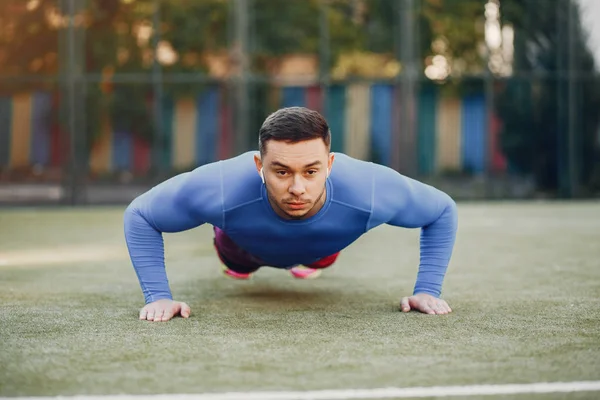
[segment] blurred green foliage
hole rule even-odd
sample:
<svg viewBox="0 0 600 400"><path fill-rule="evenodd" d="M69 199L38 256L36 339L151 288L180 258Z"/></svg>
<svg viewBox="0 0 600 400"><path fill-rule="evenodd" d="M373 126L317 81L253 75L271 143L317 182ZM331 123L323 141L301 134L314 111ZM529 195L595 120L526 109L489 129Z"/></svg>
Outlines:
<svg viewBox="0 0 600 400"><path fill-rule="evenodd" d="M151 99L155 94L151 73L159 67L164 78L183 73L207 77L211 68L210 57L235 61L239 47L235 34L235 0L90 0L77 2L74 72L65 63L67 40L66 0L2 0L0 4L0 74L6 76L78 74L86 102L86 130L90 146L98 134L102 115L111 115L116 129L128 129L149 140L157 136ZM566 29L570 0L501 0L501 23L514 26L514 75L495 77L496 111L502 121L502 145L512 169L520 173L534 175L540 187L552 189L558 186L567 147L568 118L566 69L568 65L568 48L574 46L576 71L576 156L580 158L579 178L585 183L590 182L598 146L594 141L597 135L600 95L594 65L578 15L574 18L574 35L570 40ZM319 71L331 74L340 60L345 63L339 71L344 79L385 73L392 81L402 68L389 64L389 58L396 62L403 42L399 0L289 0L247 0L249 67L254 78L267 76L275 64L290 54L313 54L320 60ZM486 67L484 10L487 0L415 0L415 43L418 69L423 72L435 55L443 56L452 68L443 88L453 93L483 90ZM165 96L191 95L202 90L207 83L176 81L162 85ZM7 81L0 88L0 92L49 88L56 84L31 79ZM266 99L269 91L253 81L249 90ZM156 65L154 57L155 45L171 59ZM153 21L157 11L160 19L157 30ZM383 55L382 62L375 61L375 55ZM124 76L131 78L125 82L115 78ZM232 67L225 62L225 70Z"/></svg>
<svg viewBox="0 0 600 400"><path fill-rule="evenodd" d="M549 0L542 7L542 2L530 0L504 0L503 22L513 24L515 31L515 52L514 67L515 75L500 81L497 85L496 111L503 122L501 137L503 149L514 171L534 177L537 187L542 190L570 191L564 187L568 183L569 139L573 142L577 181L586 189L598 184L594 182L595 169L600 165L598 146L598 130L600 115L597 111L600 105L600 81L594 65L594 59L586 43L587 35L582 26L577 2L567 0ZM569 116L569 74L572 75L572 100L573 114ZM572 35L568 33L570 17L571 19ZM574 7L569 14L569 6ZM572 123L569 127L569 117Z"/></svg>

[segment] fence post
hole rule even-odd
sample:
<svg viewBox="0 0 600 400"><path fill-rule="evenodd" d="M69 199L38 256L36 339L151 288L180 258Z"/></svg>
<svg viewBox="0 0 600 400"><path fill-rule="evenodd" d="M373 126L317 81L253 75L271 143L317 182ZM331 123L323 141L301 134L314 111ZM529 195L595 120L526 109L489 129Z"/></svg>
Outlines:
<svg viewBox="0 0 600 400"><path fill-rule="evenodd" d="M394 152L398 152L400 156L393 157L395 167L403 173L414 178L418 170L416 152L417 152L416 115L417 102L416 97L416 81L418 74L415 53L415 14L414 0L405 0L400 2L397 16L400 29L399 53L402 70L400 78L399 111L400 119L398 147L394 148Z"/></svg>
<svg viewBox="0 0 600 400"><path fill-rule="evenodd" d="M573 1L569 1L568 20L568 92L568 150L569 188L568 195L570 198L579 196L579 170L577 162L577 145L578 127L576 103L577 95L576 88L579 86L576 84L577 64L577 46L575 38L576 34L576 27L574 23L575 13Z"/></svg>
<svg viewBox="0 0 600 400"><path fill-rule="evenodd" d="M160 10L160 0L154 0L154 7L152 25L152 39L153 55L152 76L154 120L155 128L153 131L152 152L151 150L153 167L160 178L165 171L167 166L163 165L161 153L164 137L162 132L163 130L163 84L162 67L158 60L158 45L161 39L160 24L161 15Z"/></svg>
<svg viewBox="0 0 600 400"><path fill-rule="evenodd" d="M234 86L235 89L234 126L235 137L234 142L234 150L237 155L247 150L249 145L249 112L248 89L249 74L248 73L248 42L249 28L248 13L249 11L248 0L234 0L234 31L233 56L237 69L237 73Z"/></svg>
<svg viewBox="0 0 600 400"><path fill-rule="evenodd" d="M322 107L321 111L323 116L328 116L327 101L330 82L330 78L331 48L329 32L328 9L327 0L319 0L319 79L319 83L321 90L321 101ZM335 134L343 135L343 132L336 132Z"/></svg>
<svg viewBox="0 0 600 400"><path fill-rule="evenodd" d="M491 144L492 130L492 122L495 104L494 99L494 76L491 69L491 52L492 52L488 38L486 37L484 41L486 50L485 55L484 96L485 94L485 124L484 147L484 197L487 198L491 197L492 148ZM499 3L495 2L493 3L500 7ZM483 5L485 10L487 5ZM499 19L499 15L495 18Z"/></svg>
<svg viewBox="0 0 600 400"><path fill-rule="evenodd" d="M557 160L556 166L558 197L568 198L571 194L570 171L570 130L571 126L569 111L571 98L570 97L570 77L568 61L570 51L568 50L570 29L570 19L569 10L565 10L565 5L570 8L566 3L572 0L557 0L555 14L557 30L557 68L556 72L557 76L557 115L556 150Z"/></svg>
<svg viewBox="0 0 600 400"><path fill-rule="evenodd" d="M84 60L82 56L83 42L82 37L77 38L76 24L79 11L86 7L85 1L69 0L61 0L61 13L66 16L68 23L66 33L63 29L61 44L62 49L60 59L67 62L60 67L61 73L61 112L63 121L68 133L68 146L64 148L67 160L63 177L63 188L67 194L65 201L72 206L83 202L84 191L83 184L87 169L82 161L86 152L86 139L87 133L83 124L85 109L85 100L82 89L83 85L82 73L84 68Z"/></svg>

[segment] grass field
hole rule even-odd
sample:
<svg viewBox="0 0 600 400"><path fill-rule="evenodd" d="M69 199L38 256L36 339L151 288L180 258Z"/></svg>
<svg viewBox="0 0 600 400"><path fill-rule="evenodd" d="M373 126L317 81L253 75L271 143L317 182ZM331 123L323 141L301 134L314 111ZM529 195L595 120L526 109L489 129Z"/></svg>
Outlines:
<svg viewBox="0 0 600 400"><path fill-rule="evenodd" d="M588 381L600 381L600 203L531 203L459 203L459 231L454 255L445 282L443 295L455 312L445 316L431 316L413 312L406 314L398 312L399 299L412 291L418 263L418 231L383 226L368 233L343 252L337 264L315 281L298 281L283 271L265 268L247 283L224 278L213 250L210 226L166 236L167 268L175 298L186 302L192 307L192 317L158 324L136 319L143 299L123 242L122 208L0 210L0 396L28 396L201 393L309 390ZM600 391L590 392L538 394L535 398L600 399ZM491 397L521 399L533 396L522 394Z"/></svg>

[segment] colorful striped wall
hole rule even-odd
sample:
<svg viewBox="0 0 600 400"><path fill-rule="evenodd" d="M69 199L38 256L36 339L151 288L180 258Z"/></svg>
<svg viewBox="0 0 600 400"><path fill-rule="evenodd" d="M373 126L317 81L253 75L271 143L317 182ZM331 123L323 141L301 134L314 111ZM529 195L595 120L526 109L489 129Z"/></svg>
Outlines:
<svg viewBox="0 0 600 400"><path fill-rule="evenodd" d="M152 146L133 132L115 128L108 117L102 120L100 128L101 133L93 145L88 159L91 173L100 174L123 170L144 175L152 165L166 169L184 170L233 155L232 114L224 98L222 87L214 86L206 89L195 96L165 99L162 109L163 125L153 153ZM305 106L322 112L328 120L332 133L332 149L362 159L369 159L391 166L394 137L403 126L398 118L395 86L385 84L356 83L347 85L336 85L323 89L319 87L290 87L272 88L268 109L292 106ZM461 98L442 96L434 86L421 89L417 105L417 137L415 150L419 173L425 175L447 170L480 173L485 170L486 146L492 146L492 170L500 171L506 170L506 161L499 149L498 134L501 122L493 116L491 137L487 139L485 99L483 95L472 95ZM60 133L52 116L57 114L56 99L45 93L32 93L0 98L0 168L16 169L33 165L52 166L61 164Z"/></svg>
<svg viewBox="0 0 600 400"><path fill-rule="evenodd" d="M133 132L114 129L107 117L103 121L101 135L93 147L90 157L90 168L92 172L101 173L123 170L143 174L153 165L166 169L185 170L231 156L232 138L230 114L219 87L212 87L201 92L196 97L168 98L164 100L162 111L163 126L159 133L157 145L157 153L153 156L150 144L140 138Z"/></svg>
<svg viewBox="0 0 600 400"><path fill-rule="evenodd" d="M506 161L499 147L498 138L500 121L493 115L491 138L487 139L485 98L483 94L466 96L462 98L442 96L436 86L422 88L417 103L417 130L416 151L419 174L426 175L444 171L466 171L474 173L481 173L485 172L486 146L491 148L491 166L494 171L505 171ZM357 83L344 86L331 86L325 94L321 89L313 87L285 87L280 89L281 94L273 97L279 99L278 107L298 106L308 106L309 100L317 94L320 100L311 100L317 104L325 104L324 110L319 107L313 107L323 112L329 123L332 133L332 149L362 159L372 159L385 165L391 165L393 137L402 126L402 122L398 120L394 86L385 84L368 85L363 83Z"/></svg>
<svg viewBox="0 0 600 400"><path fill-rule="evenodd" d="M60 156L60 142L59 133L52 118L53 103L56 103L48 93L37 92L20 94L10 97L0 97L0 167L11 169L25 168L34 165L46 166L57 165L61 162Z"/></svg>

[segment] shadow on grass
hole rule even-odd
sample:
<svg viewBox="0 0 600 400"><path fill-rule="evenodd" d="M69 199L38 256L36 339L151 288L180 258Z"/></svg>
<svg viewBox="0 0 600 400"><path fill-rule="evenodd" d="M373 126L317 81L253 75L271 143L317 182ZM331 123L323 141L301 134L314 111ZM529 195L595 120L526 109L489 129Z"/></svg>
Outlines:
<svg viewBox="0 0 600 400"><path fill-rule="evenodd" d="M257 302L275 302L277 303L296 302L300 301L314 303L335 302L339 301L339 298L344 295L343 293L312 289L310 290L287 289L270 287L262 287L260 288L254 288L246 289L229 294L227 297L256 301Z"/></svg>
<svg viewBox="0 0 600 400"><path fill-rule="evenodd" d="M376 290L358 290L341 287L334 287L324 282L293 282L287 286L280 283L254 282L247 285L231 285L212 287L207 290L202 290L202 294L190 302L195 303L200 302L202 307L207 307L233 311L242 308L265 312L315 311L326 312L372 312L376 311L387 312L390 308L390 300L387 294Z"/></svg>

